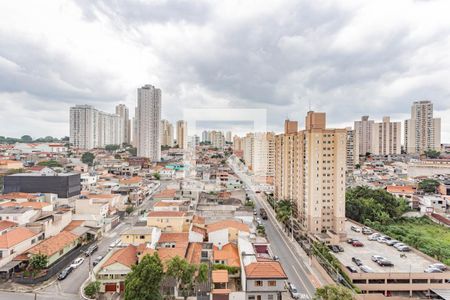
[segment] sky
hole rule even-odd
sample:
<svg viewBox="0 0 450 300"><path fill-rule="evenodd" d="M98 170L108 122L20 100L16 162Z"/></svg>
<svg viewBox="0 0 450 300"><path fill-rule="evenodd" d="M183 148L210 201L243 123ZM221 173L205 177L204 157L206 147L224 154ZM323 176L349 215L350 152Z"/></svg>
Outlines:
<svg viewBox="0 0 450 300"><path fill-rule="evenodd" d="M69 134L69 108L77 104L90 104L104 111L113 112L116 104L125 103L133 113L136 100L136 89L147 83L162 89L162 116L174 122L181 118L185 109L265 109L267 114L267 130L282 131L283 119L299 120L301 127L307 110L326 111L329 127L350 126L364 114L377 121L387 114L396 122L408 118L412 101L430 100L434 103L435 115L442 118L442 142L450 142L450 1L428 0L354 0L281 0L277 1L233 0L152 0L57 0L35 1L0 1L0 135L17 137L26 134L36 137L49 135L61 137Z"/></svg>

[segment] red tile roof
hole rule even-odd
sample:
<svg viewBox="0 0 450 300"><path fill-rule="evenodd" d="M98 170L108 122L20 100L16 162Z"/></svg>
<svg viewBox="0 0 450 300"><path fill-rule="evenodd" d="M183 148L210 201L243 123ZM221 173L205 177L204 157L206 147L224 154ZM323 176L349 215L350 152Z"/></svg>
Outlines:
<svg viewBox="0 0 450 300"><path fill-rule="evenodd" d="M167 189L163 190L158 193L153 195L153 198L166 198L175 197L176 193L176 190L174 189Z"/></svg>
<svg viewBox="0 0 450 300"><path fill-rule="evenodd" d="M151 211L148 213L148 217L184 217L186 213L185 212L173 211Z"/></svg>
<svg viewBox="0 0 450 300"><path fill-rule="evenodd" d="M240 260L239 255L238 248L235 244L231 243L227 243L229 244L224 245L221 250L216 246L214 246L213 251L213 256L214 260L222 260L226 261L226 265L230 266L239 267L240 265Z"/></svg>
<svg viewBox="0 0 450 300"><path fill-rule="evenodd" d="M162 232L158 242L161 243L172 243L170 242L179 243L188 243L189 239L189 233L178 233Z"/></svg>
<svg viewBox="0 0 450 300"><path fill-rule="evenodd" d="M1 222L0 220L0 231L2 231L9 228L17 226L17 223L10 221L6 220L2 220Z"/></svg>
<svg viewBox="0 0 450 300"><path fill-rule="evenodd" d="M62 231L56 235L47 239L43 241L39 244L28 250L28 253L35 254L44 254L48 256L51 256L63 249L78 239L78 236L70 232L66 231Z"/></svg>
<svg viewBox="0 0 450 300"><path fill-rule="evenodd" d="M7 249L16 245L26 240L38 235L38 234L31 230L27 228L23 227L17 227L7 232L2 235L0 235L0 248L5 249Z"/></svg>
<svg viewBox="0 0 450 300"><path fill-rule="evenodd" d="M288 279L281 265L278 261L272 261L270 262L255 262L245 266L246 278L264 279Z"/></svg>
<svg viewBox="0 0 450 300"><path fill-rule="evenodd" d="M387 186L386 188L387 192L394 193L404 193L413 194L415 190L416 189L412 186Z"/></svg>
<svg viewBox="0 0 450 300"><path fill-rule="evenodd" d="M113 264L118 263L131 268L131 266L137 263L137 247L132 245L130 245L125 248L120 249L113 253L109 259L102 265L102 268L106 267Z"/></svg>
<svg viewBox="0 0 450 300"><path fill-rule="evenodd" d="M237 229L241 231L249 232L249 226L241 222L234 220L223 220L225 221L221 221L207 225L207 229L208 233L227 228L233 228Z"/></svg>
<svg viewBox="0 0 450 300"><path fill-rule="evenodd" d="M212 273L212 282L215 283L228 283L229 280L228 275L228 271L226 270L213 270Z"/></svg>

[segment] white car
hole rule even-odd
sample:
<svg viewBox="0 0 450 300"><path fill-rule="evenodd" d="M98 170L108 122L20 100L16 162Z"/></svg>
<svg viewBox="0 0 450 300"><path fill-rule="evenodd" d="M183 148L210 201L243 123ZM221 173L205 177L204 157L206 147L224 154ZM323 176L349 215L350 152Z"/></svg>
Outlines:
<svg viewBox="0 0 450 300"><path fill-rule="evenodd" d="M360 233L358 232L361 232L361 228L360 228L356 226L352 225L351 228L352 231Z"/></svg>
<svg viewBox="0 0 450 300"><path fill-rule="evenodd" d="M75 259L70 266L71 267L75 269L76 268L81 265L84 261L84 258L80 257L79 257Z"/></svg>
<svg viewBox="0 0 450 300"><path fill-rule="evenodd" d="M383 256L378 255L374 255L371 257L372 261L377 262L380 260L385 259Z"/></svg>
<svg viewBox="0 0 450 300"><path fill-rule="evenodd" d="M360 266L360 269L365 273L373 273L374 271L373 269L365 265L361 265L363 266Z"/></svg>
<svg viewBox="0 0 450 300"><path fill-rule="evenodd" d="M368 237L368 240L372 241L376 241L381 235L382 234L376 233L373 234Z"/></svg>
<svg viewBox="0 0 450 300"><path fill-rule="evenodd" d="M443 271L447 270L447 266L445 264L439 263L435 263L433 264L432 264L428 267L430 268L434 268L439 269Z"/></svg>

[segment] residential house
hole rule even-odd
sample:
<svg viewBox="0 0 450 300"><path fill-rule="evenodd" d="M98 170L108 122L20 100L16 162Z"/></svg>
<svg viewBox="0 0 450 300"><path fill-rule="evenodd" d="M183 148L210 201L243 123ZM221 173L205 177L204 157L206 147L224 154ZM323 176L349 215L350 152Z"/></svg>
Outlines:
<svg viewBox="0 0 450 300"><path fill-rule="evenodd" d="M174 211L150 211L147 216L147 226L160 228L162 232L188 232L191 220L191 217L186 214L186 212Z"/></svg>
<svg viewBox="0 0 450 300"><path fill-rule="evenodd" d="M133 227L123 232L120 236L123 245L129 245L131 244L136 246L144 243L147 244L153 245L153 249L155 246L157 241L158 241L161 234L161 229L154 227L141 226L137 227Z"/></svg>
<svg viewBox="0 0 450 300"><path fill-rule="evenodd" d="M281 265L278 261L257 261L245 266L242 275L242 283L243 289L246 293L246 300L281 300L282 298L281 294L285 291L285 282L288 278Z"/></svg>
<svg viewBox="0 0 450 300"><path fill-rule="evenodd" d="M0 206L0 220L7 220L12 221L18 224L19 225L24 225L33 221L37 219L40 214L40 212L30 207L24 207L16 206L4 207Z"/></svg>
<svg viewBox="0 0 450 300"><path fill-rule="evenodd" d="M238 237L242 235L248 236L250 232L249 226L243 223L236 220L226 220L222 221L216 222L207 225L208 241L212 243L217 247L225 245L229 243L237 243Z"/></svg>

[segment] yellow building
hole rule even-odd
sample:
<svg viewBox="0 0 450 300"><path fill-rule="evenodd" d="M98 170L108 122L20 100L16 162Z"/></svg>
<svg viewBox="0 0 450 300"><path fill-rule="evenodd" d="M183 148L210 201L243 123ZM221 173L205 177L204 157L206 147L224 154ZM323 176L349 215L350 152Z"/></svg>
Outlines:
<svg viewBox="0 0 450 300"><path fill-rule="evenodd" d="M155 227L159 228L163 232L188 232L192 217L185 214L185 212L175 211L152 211L148 213L147 220L147 226L151 227Z"/></svg>
<svg viewBox="0 0 450 300"><path fill-rule="evenodd" d="M138 245L144 243L150 243L152 240L152 235L154 231L156 228L152 227L141 226L137 227L133 227L120 234L120 236L122 244L127 245Z"/></svg>
<svg viewBox="0 0 450 300"><path fill-rule="evenodd" d="M326 114L309 111L305 119L306 129L301 131L296 130L296 124L290 121L285 123L285 133L275 137L275 197L279 200L285 199L294 201L297 222L303 231L315 234L331 230L338 235L344 232L345 208L345 183L346 161L346 129L326 129Z"/></svg>

